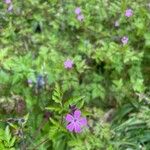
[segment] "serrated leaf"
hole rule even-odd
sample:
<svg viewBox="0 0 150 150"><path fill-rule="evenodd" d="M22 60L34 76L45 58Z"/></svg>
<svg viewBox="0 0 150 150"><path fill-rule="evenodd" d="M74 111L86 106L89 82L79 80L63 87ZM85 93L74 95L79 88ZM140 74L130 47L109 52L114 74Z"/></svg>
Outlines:
<svg viewBox="0 0 150 150"><path fill-rule="evenodd" d="M81 97L73 98L72 98L65 102L64 107L67 108L70 106L68 105L76 105L80 102L86 97L84 96L79 96Z"/></svg>
<svg viewBox="0 0 150 150"><path fill-rule="evenodd" d="M8 125L5 129L5 139L7 142L8 144L10 142L11 136L9 127Z"/></svg>
<svg viewBox="0 0 150 150"><path fill-rule="evenodd" d="M52 97L52 101L53 99L56 103L63 104L61 103L62 99L62 93L58 84L56 84L55 87Z"/></svg>

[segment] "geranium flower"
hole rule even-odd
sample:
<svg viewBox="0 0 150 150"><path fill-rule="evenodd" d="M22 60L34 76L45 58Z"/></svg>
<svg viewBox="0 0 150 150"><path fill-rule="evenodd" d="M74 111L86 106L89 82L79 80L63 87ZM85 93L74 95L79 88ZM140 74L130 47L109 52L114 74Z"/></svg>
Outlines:
<svg viewBox="0 0 150 150"><path fill-rule="evenodd" d="M7 10L9 11L7 12L11 12L13 9L13 5L11 3L10 5Z"/></svg>
<svg viewBox="0 0 150 150"><path fill-rule="evenodd" d="M71 69L73 66L73 61L69 59L67 59L64 63L64 67L67 69Z"/></svg>
<svg viewBox="0 0 150 150"><path fill-rule="evenodd" d="M7 4L10 4L11 2L11 0L5 0L6 5Z"/></svg>
<svg viewBox="0 0 150 150"><path fill-rule="evenodd" d="M82 117L81 116L81 111L77 109L77 110L74 111L73 115L71 114L67 114L65 120L66 118L67 123L68 123L66 128L71 132L81 133L80 132L82 131L82 127L87 125L87 121L86 118Z"/></svg>
<svg viewBox="0 0 150 150"><path fill-rule="evenodd" d="M125 12L125 16L127 17L131 17L133 14L133 13L132 9L127 9Z"/></svg>
<svg viewBox="0 0 150 150"><path fill-rule="evenodd" d="M121 41L123 44L124 45L128 43L128 38L129 37L126 36L122 37Z"/></svg>
<svg viewBox="0 0 150 150"><path fill-rule="evenodd" d="M78 6L75 10L75 14L78 15L81 13L81 8L79 7Z"/></svg>
<svg viewBox="0 0 150 150"><path fill-rule="evenodd" d="M84 15L82 14L81 14L77 16L77 18L80 22L81 21L84 19Z"/></svg>

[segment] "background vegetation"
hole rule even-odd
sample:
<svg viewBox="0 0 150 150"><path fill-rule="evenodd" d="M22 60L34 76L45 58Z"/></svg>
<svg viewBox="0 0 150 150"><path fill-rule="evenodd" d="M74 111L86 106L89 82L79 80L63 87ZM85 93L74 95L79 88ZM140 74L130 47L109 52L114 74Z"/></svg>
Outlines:
<svg viewBox="0 0 150 150"><path fill-rule="evenodd" d="M13 0L9 2L1 0L0 5L0 149L3 150L35 150L134 150L150 150L150 86L150 28L150 4L145 0L138 0L134 1L124 0L120 1L116 0L30 0L23 1ZM81 110L82 114L87 117L88 125L79 133L71 133L66 128L66 124L65 117L73 106ZM69 59L73 62L73 66L69 69L65 68L64 62ZM129 9L133 10L131 16L127 17L125 11ZM123 36L129 39L125 45L122 41ZM74 11L79 7L81 11L79 15Z"/></svg>

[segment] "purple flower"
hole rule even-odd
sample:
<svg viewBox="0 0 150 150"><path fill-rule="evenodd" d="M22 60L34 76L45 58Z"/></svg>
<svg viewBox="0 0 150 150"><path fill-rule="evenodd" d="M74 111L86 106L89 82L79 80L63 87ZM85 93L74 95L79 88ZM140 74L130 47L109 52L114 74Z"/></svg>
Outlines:
<svg viewBox="0 0 150 150"><path fill-rule="evenodd" d="M69 109L71 110L71 114L72 114L76 111L74 110L77 110L76 105L69 105Z"/></svg>
<svg viewBox="0 0 150 150"><path fill-rule="evenodd" d="M81 11L80 7L77 7L75 10L75 14L78 15L82 12Z"/></svg>
<svg viewBox="0 0 150 150"><path fill-rule="evenodd" d="M133 14L133 13L132 9L127 9L125 12L125 16L127 17L131 17Z"/></svg>
<svg viewBox="0 0 150 150"><path fill-rule="evenodd" d="M42 88L45 84L44 77L42 75L38 75L36 83L38 89Z"/></svg>
<svg viewBox="0 0 150 150"><path fill-rule="evenodd" d="M6 5L7 4L10 4L11 2L11 0L5 0Z"/></svg>
<svg viewBox="0 0 150 150"><path fill-rule="evenodd" d="M73 61L69 59L67 59L64 63L64 67L67 69L71 69L73 66Z"/></svg>
<svg viewBox="0 0 150 150"><path fill-rule="evenodd" d="M81 14L77 16L77 18L80 22L81 21L84 19L84 15L82 14Z"/></svg>
<svg viewBox="0 0 150 150"><path fill-rule="evenodd" d="M122 36L121 42L124 44L122 45L126 45L128 42L128 37L124 36L123 38Z"/></svg>
<svg viewBox="0 0 150 150"><path fill-rule="evenodd" d="M67 113L65 120L66 118L67 123L68 123L66 128L71 132L73 132L73 131L77 133L80 133L82 131L82 127L87 125L87 121L86 118L81 117L81 111L79 110L74 110L76 111L72 114L74 115L68 114Z"/></svg>
<svg viewBox="0 0 150 150"><path fill-rule="evenodd" d="M119 27L119 22L117 21L115 21L114 25L115 27Z"/></svg>
<svg viewBox="0 0 150 150"><path fill-rule="evenodd" d="M13 9L13 5L11 3L7 10L9 12L11 12Z"/></svg>

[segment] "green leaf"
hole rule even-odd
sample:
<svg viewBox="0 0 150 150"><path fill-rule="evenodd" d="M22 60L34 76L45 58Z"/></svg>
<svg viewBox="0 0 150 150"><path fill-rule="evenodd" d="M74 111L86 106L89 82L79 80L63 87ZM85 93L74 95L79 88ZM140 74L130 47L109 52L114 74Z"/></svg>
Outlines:
<svg viewBox="0 0 150 150"><path fill-rule="evenodd" d="M85 96L79 96L81 97L72 98L66 101L64 105L65 108L69 108L69 105L78 105L78 104L82 105L83 102L82 101L84 100Z"/></svg>
<svg viewBox="0 0 150 150"><path fill-rule="evenodd" d="M56 84L55 87L52 97L52 101L53 100L57 103L61 104L62 106L62 93L60 88L58 84Z"/></svg>
<svg viewBox="0 0 150 150"><path fill-rule="evenodd" d="M9 143L11 139L11 136L9 127L8 125L5 129L5 139L7 143Z"/></svg>

